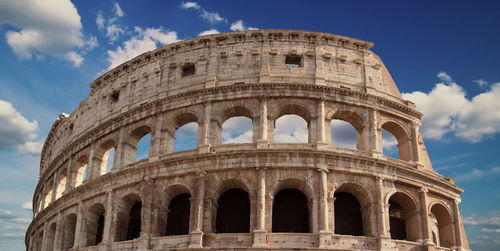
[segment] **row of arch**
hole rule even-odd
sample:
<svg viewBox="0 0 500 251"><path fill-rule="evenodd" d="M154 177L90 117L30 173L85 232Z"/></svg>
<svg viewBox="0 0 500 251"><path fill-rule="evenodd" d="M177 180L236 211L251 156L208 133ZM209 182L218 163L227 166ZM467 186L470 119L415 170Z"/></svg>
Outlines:
<svg viewBox="0 0 500 251"><path fill-rule="evenodd" d="M251 110L243 106L235 106L224 110L220 116L223 120L219 123L219 119L212 121L209 127L216 128L214 135L204 136L203 123L198 116L191 112L180 114L167 122L169 129L158 139L152 136L155 128L147 124L138 126L130 132L125 140L119 144L118 139L108 138L97 143L92 157L84 153L76 158L69 169L63 169L57 175L56 179L51 180L37 200L35 214L50 203L61 196L68 187L76 187L80 185L90 176L95 177L111 172L112 166L121 166L136 162L153 154L163 154L193 148L203 143L201 138L206 137L209 142L228 143L237 143L254 142L258 137L258 119ZM286 105L281 108L276 120L272 121L272 128L275 133L273 141L279 143L312 143L311 127L315 127L311 111L300 105ZM335 110L327 113L326 118L330 123L330 130L326 130L331 138L336 137L340 139L339 144L331 144L335 146L363 150L367 150L368 126L361 116L351 111ZM409 136L404 126L394 121L387 121L380 126L381 132L379 136L383 150L388 143L388 150L392 145L397 143L397 150L392 146L389 156L406 160L410 160ZM227 130L235 129L241 133L235 136L225 132L225 127L229 124ZM290 134L286 135L280 133L290 127L299 128ZM249 129L242 132L241 128ZM121 148L115 154L117 148Z"/></svg>
<svg viewBox="0 0 500 251"><path fill-rule="evenodd" d="M367 190L361 186L353 183L343 183L333 194L334 233L341 235L364 236L375 236L370 215L372 208L371 196ZM270 231L280 233L314 233L310 223L311 212L311 195L309 191L300 189L296 180L287 180L285 185L279 185L278 190L272 197L271 227ZM235 185L221 192L216 201L215 226L212 233L251 233L251 199L247 187ZM172 193L165 198L166 206L158 212L156 236L187 235L192 231L192 207L191 202L192 192L187 187L180 185L175 185L166 190ZM413 196L406 192L398 190L386 198L388 209L387 220L390 237L397 240L406 240L415 242L421 238L421 218L417 204ZM115 206L117 210L114 223L114 234L111 238L116 242L136 239L141 235L143 215L143 202L139 194L131 193L119 199ZM437 246L450 247L454 245L452 216L449 209L443 203L432 203L429 208L429 226L432 236L432 240ZM84 210L80 240L80 247L94 246L102 242L104 232L105 224L106 209L102 204L97 203ZM62 250L68 250L75 244L76 226L78 217L73 213L66 216L63 221L61 243ZM39 232L35 247L27 250L41 251L42 244L47 250L53 250L57 225L53 223L46 229L47 233L43 238L43 232ZM231 184L242 184L236 181ZM46 243L42 243L42 237Z"/></svg>

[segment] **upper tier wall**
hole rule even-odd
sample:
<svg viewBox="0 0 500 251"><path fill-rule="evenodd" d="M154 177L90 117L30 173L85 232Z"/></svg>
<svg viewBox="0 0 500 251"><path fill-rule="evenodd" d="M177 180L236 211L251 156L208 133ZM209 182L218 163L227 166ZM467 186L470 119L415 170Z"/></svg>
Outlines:
<svg viewBox="0 0 500 251"><path fill-rule="evenodd" d="M150 52L145 53L109 71L90 84L92 90L89 98L83 101L69 116L63 114L54 124L43 148L41 160L41 170L61 152L63 148L103 122L119 114L153 101L187 92L222 86L249 83L295 83L342 88L381 97L413 109L414 105L403 100L393 80L379 57L369 50L374 44L365 41L326 33L288 30L259 30L255 31L236 32L198 37L162 47ZM288 55L300 60L297 68L285 65ZM187 70L186 66L194 66L194 74L185 77Z"/></svg>

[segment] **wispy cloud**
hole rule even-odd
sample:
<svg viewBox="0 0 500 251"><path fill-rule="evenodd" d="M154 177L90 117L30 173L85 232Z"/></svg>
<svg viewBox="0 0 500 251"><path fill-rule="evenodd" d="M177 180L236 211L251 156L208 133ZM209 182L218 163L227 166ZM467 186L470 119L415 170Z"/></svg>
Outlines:
<svg viewBox="0 0 500 251"><path fill-rule="evenodd" d="M479 169L473 168L470 172L464 173L454 176L455 180L458 182L463 182L475 180L479 179L496 174L500 173L500 167L493 167L489 169Z"/></svg>
<svg viewBox="0 0 500 251"><path fill-rule="evenodd" d="M481 79L476 79L478 80L474 80L473 82L478 84L480 87L484 87L488 85L488 81Z"/></svg>
<svg viewBox="0 0 500 251"><path fill-rule="evenodd" d="M113 5L112 14L109 18L105 18L102 11L98 11L96 18L96 23L99 30L105 31L105 35L108 39L109 44L113 44L117 40L118 40L120 36L126 33L126 26L120 24L120 19L125 16L125 13L118 3L114 1Z"/></svg>
<svg viewBox="0 0 500 251"><path fill-rule="evenodd" d="M223 144L236 143L251 143L253 139L253 134L252 119L245 117L239 116L237 117L233 117L224 122L222 126L222 132L221 136L222 140L221 140Z"/></svg>
<svg viewBox="0 0 500 251"><path fill-rule="evenodd" d="M492 137L496 133L500 132L500 101L500 83L493 84L490 89L473 97L472 99L468 99L464 90L461 86L454 82L450 76L444 72L440 72L437 77L444 82L437 84L431 92L425 93L418 91L410 93L403 93L403 97L415 103L418 110L424 113L421 130L423 135L427 138L434 139L442 139L448 133L452 133L456 136L469 142L479 142L486 138Z"/></svg>
<svg viewBox="0 0 500 251"><path fill-rule="evenodd" d="M237 20L237 21L231 24L230 29L232 31L238 31L253 30L257 30L258 28L253 27L249 27L247 28L242 20Z"/></svg>
<svg viewBox="0 0 500 251"><path fill-rule="evenodd" d="M209 35L221 33L218 30L214 29L210 29L199 33L199 36Z"/></svg>
<svg viewBox="0 0 500 251"><path fill-rule="evenodd" d="M21 152L26 147L30 146L36 143L32 141L36 138L38 129L38 121L30 121L27 119L16 110L11 103L0 99L0 150L4 149L10 149L18 147Z"/></svg>
<svg viewBox="0 0 500 251"><path fill-rule="evenodd" d="M212 25L214 25L222 22L226 22L228 21L217 13L219 12L212 12L205 9L200 5L196 2L184 2L179 6L183 9L193 9L199 11L200 15L200 17L208 22Z"/></svg>

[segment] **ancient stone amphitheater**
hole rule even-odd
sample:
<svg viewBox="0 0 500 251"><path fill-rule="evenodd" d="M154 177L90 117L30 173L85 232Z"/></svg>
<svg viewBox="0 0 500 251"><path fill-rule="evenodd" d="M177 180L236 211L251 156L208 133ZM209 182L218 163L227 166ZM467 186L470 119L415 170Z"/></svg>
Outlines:
<svg viewBox="0 0 500 251"><path fill-rule="evenodd" d="M198 37L162 47L143 54L109 71L90 84L91 94L69 115L61 114L52 127L44 145L40 165L40 179L33 196L34 218L26 233L25 241L27 250L302 250L469 250L458 206L463 190L455 185L453 179L444 177L433 171L419 128L422 115L411 102L404 100L381 59L371 51L372 43L338 35L316 32L288 30L256 30ZM307 143L277 143L273 136L278 118L291 114L299 116L307 123ZM244 116L251 120L253 139L248 143L222 144L223 125L229 118ZM330 126L332 120L342 120L353 126L357 143L354 149L335 147ZM178 151L174 145L177 129L192 122L197 126L197 143L194 149ZM396 138L399 158L384 156L382 134L385 129ZM146 135L150 136L149 155L136 161L137 142Z"/></svg>

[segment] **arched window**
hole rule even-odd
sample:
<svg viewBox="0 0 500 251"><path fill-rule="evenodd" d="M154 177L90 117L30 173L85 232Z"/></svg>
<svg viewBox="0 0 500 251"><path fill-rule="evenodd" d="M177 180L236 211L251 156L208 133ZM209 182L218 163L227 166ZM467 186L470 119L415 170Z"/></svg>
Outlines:
<svg viewBox="0 0 500 251"><path fill-rule="evenodd" d="M140 236L141 228L141 218L142 204L140 201L135 203L132 207L129 212L129 218L127 232L127 236L126 240L130 240L138 238Z"/></svg>
<svg viewBox="0 0 500 251"><path fill-rule="evenodd" d="M250 203L248 193L240 189L231 189L226 191L219 197L218 202L216 228L216 233L248 233L250 225Z"/></svg>
<svg viewBox="0 0 500 251"><path fill-rule="evenodd" d="M297 115L292 115L284 115L280 117L275 121L274 136L274 143L308 143L309 139L308 124L306 120L301 117Z"/></svg>
<svg viewBox="0 0 500 251"><path fill-rule="evenodd" d="M104 206L100 204L96 204L90 208L87 214L86 219L86 226L84 226L85 230L87 233L87 241L86 246L94 246L98 244L102 241L102 237L104 226L104 220L105 210Z"/></svg>
<svg viewBox="0 0 500 251"><path fill-rule="evenodd" d="M438 246L450 248L454 245L453 236L453 223L451 217L447 208L441 204L434 204L431 209L431 230L433 227L438 231L434 231L435 235L437 235L437 241L436 245ZM436 223L432 224L432 218L435 218L435 222Z"/></svg>
<svg viewBox="0 0 500 251"><path fill-rule="evenodd" d="M342 120L334 119L330 122L331 144L332 146L345 148L356 149L357 147L357 132L355 128L348 122Z"/></svg>
<svg viewBox="0 0 500 251"><path fill-rule="evenodd" d="M141 218L142 204L141 200L139 196L135 194L129 194L121 199L117 206L118 210L117 215L117 219L115 227L116 228L115 237L115 241L120 241L131 240L139 237L141 232Z"/></svg>
<svg viewBox="0 0 500 251"><path fill-rule="evenodd" d="M113 166L114 160L114 155L116 144L113 140L109 140L104 143L101 146L98 152L97 153L97 163L100 160L99 176L107 173L110 172Z"/></svg>
<svg viewBox="0 0 500 251"><path fill-rule="evenodd" d="M390 230L391 238L395 239L413 241L417 241L419 232L418 227L418 215L417 208L415 204L411 198L407 195L401 192L397 192L389 198L389 214Z"/></svg>
<svg viewBox="0 0 500 251"><path fill-rule="evenodd" d="M149 156L150 146L151 140L151 136L149 133L145 135L138 141L137 145L136 156L136 161L138 161L142 159L147 159Z"/></svg>
<svg viewBox="0 0 500 251"><path fill-rule="evenodd" d="M73 169L74 175L74 186L77 187L81 185L86 178L87 177L88 161L88 157L85 155L84 155L80 157L76 162L75 168Z"/></svg>
<svg viewBox="0 0 500 251"><path fill-rule="evenodd" d="M179 195L178 195L172 199L169 205L168 210L167 224L166 231L166 235L182 235L189 234L189 228L190 206L190 201L191 195L188 193L184 193Z"/></svg>
<svg viewBox="0 0 500 251"><path fill-rule="evenodd" d="M66 188L67 176L67 169L63 169L59 174L58 178L58 182L56 190L56 199L60 198L64 192Z"/></svg>
<svg viewBox="0 0 500 251"><path fill-rule="evenodd" d="M382 130L382 138L383 154L388 157L394 158L395 159L399 159L399 153L397 145L397 141L395 137L389 132L385 130Z"/></svg>
<svg viewBox="0 0 500 251"><path fill-rule="evenodd" d="M54 184L53 180L52 178L48 185L46 189L47 189L45 195L45 201L44 208L46 208L52 201L52 196Z"/></svg>
<svg viewBox="0 0 500 251"><path fill-rule="evenodd" d="M73 247L74 243L76 226L77 217L76 214L71 214L66 217L64 221L64 225L62 227L63 231L62 238L62 251L66 251Z"/></svg>
<svg viewBox="0 0 500 251"><path fill-rule="evenodd" d="M387 122L382 125L382 140L384 155L391 157L398 158L406 161L410 161L410 151L409 136L405 130L402 126L395 122ZM394 146L395 141L397 145L398 154L396 155L390 152L386 153L386 149L390 149L387 147ZM395 139L391 139L387 133L387 132L391 134ZM384 145L384 135L386 139ZM383 132L386 131L386 133Z"/></svg>
<svg viewBox="0 0 500 251"><path fill-rule="evenodd" d="M47 235L45 238L45 239L47 243L45 244L44 245L47 251L48 250L53 250L54 246L55 235L56 231L56 223L52 223L49 228L46 234Z"/></svg>
<svg viewBox="0 0 500 251"><path fill-rule="evenodd" d="M175 133L174 150L175 152L180 151L192 149L194 149L197 147L197 143L198 125L196 122L191 122L186 124L185 124L177 129Z"/></svg>
<svg viewBox="0 0 500 251"><path fill-rule="evenodd" d="M272 232L285 232L308 233L309 232L309 214L307 197L300 191L296 189L283 189L277 193L274 197L272 212Z"/></svg>
<svg viewBox="0 0 500 251"><path fill-rule="evenodd" d="M123 144L125 156L125 164L129 164L149 157L149 149L151 141L151 127L144 125L134 129L130 134L129 138L127 140L127 144Z"/></svg>
<svg viewBox="0 0 500 251"><path fill-rule="evenodd" d="M337 192L334 194L335 200L334 204L335 222L335 234L362 236L363 234L363 228L361 206L356 197L349 193L345 192Z"/></svg>
<svg viewBox="0 0 500 251"><path fill-rule="evenodd" d="M236 116L238 117L233 117L225 121L222 125L221 142L222 144L241 143L251 143L253 140L253 128L252 121L250 118L243 116Z"/></svg>

